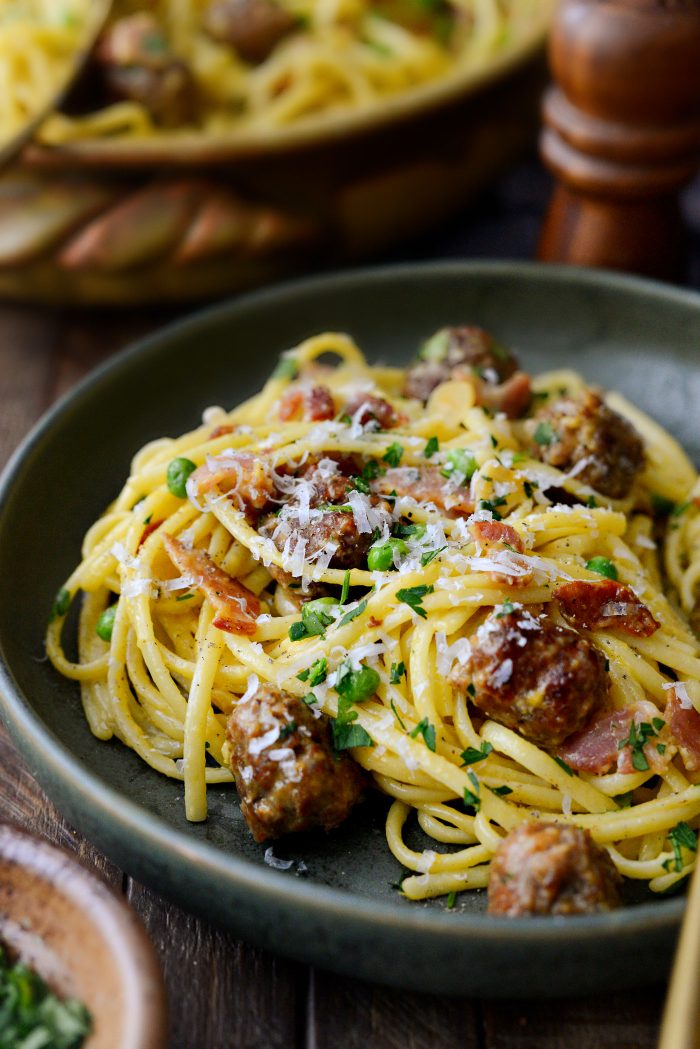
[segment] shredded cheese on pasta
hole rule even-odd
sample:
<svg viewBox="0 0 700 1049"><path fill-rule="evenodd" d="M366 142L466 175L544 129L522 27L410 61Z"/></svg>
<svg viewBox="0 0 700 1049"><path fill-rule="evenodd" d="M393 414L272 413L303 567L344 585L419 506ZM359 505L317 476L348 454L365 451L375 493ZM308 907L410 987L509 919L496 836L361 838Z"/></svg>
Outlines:
<svg viewBox="0 0 700 1049"><path fill-rule="evenodd" d="M688 625L700 592L700 486L695 469L672 437L616 393L607 403L632 422L644 441L646 465L627 499L614 501L589 488L576 469L563 473L529 456L521 424L477 408L470 383L446 383L436 389L425 406L402 397L403 370L369 366L350 337L327 332L298 346L258 394L230 412L210 408L201 427L178 438L156 440L137 453L123 491L85 537L82 561L67 581L46 638L48 655L59 672L79 682L90 730L101 740L115 736L163 775L184 781L187 818L206 818L206 784L230 782L225 736L228 714L264 681L300 697L310 690L298 675L325 657L329 676L313 689L316 707L331 719L339 714L333 674L343 662L372 667L380 677L376 694L356 706L356 722L371 743L351 752L392 802L385 827L389 849L410 872L402 891L414 900L486 886L490 859L506 832L534 815L587 828L626 877L646 881L655 892L667 891L693 868L694 851L676 845L672 832L681 823L696 827L700 816L700 775L688 771L671 741L662 768L600 774L573 771L549 752L488 717L475 717L467 696L451 686L450 673L469 658L471 639L487 614L512 604L553 608L552 589L563 581L601 579L588 567L593 558L614 563L619 581L639 596L661 626L648 638L609 629L587 632L609 663L611 704L619 710L644 704L660 718L672 689L683 707L700 711L700 643ZM322 636L289 637L300 612L279 602L270 566L339 588L346 573L330 566L332 555L308 561L299 533L282 549L248 523L234 496L212 487L178 498L165 482L174 458L214 467L247 450L278 472L321 455L351 455L386 464L399 445L402 466L430 465L446 466L451 451L468 449L476 465L470 481L462 480L478 510L472 517L445 515L435 505L405 496L397 500L392 516L421 525L386 571L353 568L347 582L365 595L342 606ZM164 534L207 553L217 565L259 597L261 610L251 637L215 627L215 611L192 578L175 571L163 548ZM351 391L364 390L390 400L405 420L388 432L360 424L361 415L322 422L280 421L279 404L294 375L319 375L341 405ZM500 519L524 538L525 554L478 555L469 522L492 519L495 505ZM347 497L357 528L388 535L387 522L360 490ZM540 398L585 390L582 378L561 370L534 379ZM82 591L77 663L65 657L61 640L68 603ZM420 852L408 845L403 828L414 819L435 845ZM645 509L652 495L674 507L664 526ZM302 483L287 475L303 522L309 510ZM99 620L109 605L116 609L109 642L97 635ZM340 359L339 367L321 372L315 360L328 352ZM565 489L579 503L564 506L543 493Z"/></svg>

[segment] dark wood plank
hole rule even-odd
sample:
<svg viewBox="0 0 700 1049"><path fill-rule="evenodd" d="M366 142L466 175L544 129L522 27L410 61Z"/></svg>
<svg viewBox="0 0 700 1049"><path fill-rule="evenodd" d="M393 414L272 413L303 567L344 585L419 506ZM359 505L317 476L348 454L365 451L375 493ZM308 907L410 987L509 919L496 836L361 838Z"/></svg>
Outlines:
<svg viewBox="0 0 700 1049"><path fill-rule="evenodd" d="M130 880L128 898L145 923L159 954L170 997L170 1049L294 1049L303 1018L302 1013L307 977L305 968L237 941L233 936L187 914L137 883Z"/></svg>
<svg viewBox="0 0 700 1049"><path fill-rule="evenodd" d="M453 999L397 991L314 970L310 990L306 1049L330 1049L335 1046L345 1049L461 1049L481 1049L479 1009L467 999Z"/></svg>
<svg viewBox="0 0 700 1049"><path fill-rule="evenodd" d="M117 891L121 892L123 883L122 872L78 833L61 815L46 796L27 770L8 738L4 727L0 721L0 813L2 819L46 838L55 844L75 852L82 863L106 880Z"/></svg>
<svg viewBox="0 0 700 1049"><path fill-rule="evenodd" d="M632 992L547 1002L489 1003L484 1008L484 1049L591 1049L654 1049L657 1041L658 1027L665 991L664 987L652 987ZM610 973L610 982L614 984L614 973Z"/></svg>

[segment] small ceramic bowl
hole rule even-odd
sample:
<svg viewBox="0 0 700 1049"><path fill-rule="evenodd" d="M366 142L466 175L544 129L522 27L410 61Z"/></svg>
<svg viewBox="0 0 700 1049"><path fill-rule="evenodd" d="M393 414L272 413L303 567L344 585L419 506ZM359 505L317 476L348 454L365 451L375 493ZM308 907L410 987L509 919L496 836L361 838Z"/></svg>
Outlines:
<svg viewBox="0 0 700 1049"><path fill-rule="evenodd" d="M0 825L0 940L40 975L60 997L76 997L86 1005L93 1019L93 1029L83 1049L164 1049L167 1030L164 984L153 948L137 916L100 881L65 852L36 837L8 825Z"/></svg>

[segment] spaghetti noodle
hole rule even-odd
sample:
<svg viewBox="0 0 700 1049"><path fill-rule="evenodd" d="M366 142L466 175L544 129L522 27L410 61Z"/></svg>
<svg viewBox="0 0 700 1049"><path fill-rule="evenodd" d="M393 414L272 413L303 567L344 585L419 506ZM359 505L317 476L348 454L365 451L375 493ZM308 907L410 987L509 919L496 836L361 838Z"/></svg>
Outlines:
<svg viewBox="0 0 700 1049"><path fill-rule="evenodd" d="M404 370L369 366L349 336L326 332L289 352L261 391L231 412L208 408L201 427L179 438L155 440L137 454L123 492L86 535L82 560L60 591L47 637L47 651L57 671L81 683L86 718L98 739L115 736L160 773L184 781L187 818L206 818L206 784L230 782L227 719L262 683L301 698L332 720L337 748L346 748L392 801L385 828L390 851L409 871L402 892L414 900L486 886L491 858L507 832L534 816L587 829L625 877L645 881L656 893L669 890L692 870L699 811L700 646L687 621L696 606L700 576L700 521L697 472L673 437L616 393L598 410L644 458L624 496L604 494L619 482L611 475L592 487L592 453L565 467L551 465L554 450L575 400L592 396L580 375L554 371L523 384L520 371L501 384L488 366L439 376L425 402L407 396ZM484 671L488 641L519 617L523 631L545 622L581 662L582 645L607 697L602 706L562 729L559 719L548 743L533 727L549 701L544 684L519 722L494 705L517 672L517 646ZM314 503L309 469L348 480L342 506ZM68 605L82 591L77 663L65 656L61 640ZM342 676L370 669L371 695L343 702ZM485 403L521 383L532 406ZM415 820L436 847L419 850L407 844L406 826ZM445 337L431 341L413 380L423 382ZM364 553L346 547L338 527L315 531L329 520L344 521ZM612 753L589 760L604 738ZM341 362L332 369L318 360L329 353ZM339 556L351 551L353 568ZM221 611L227 600L233 622Z"/></svg>

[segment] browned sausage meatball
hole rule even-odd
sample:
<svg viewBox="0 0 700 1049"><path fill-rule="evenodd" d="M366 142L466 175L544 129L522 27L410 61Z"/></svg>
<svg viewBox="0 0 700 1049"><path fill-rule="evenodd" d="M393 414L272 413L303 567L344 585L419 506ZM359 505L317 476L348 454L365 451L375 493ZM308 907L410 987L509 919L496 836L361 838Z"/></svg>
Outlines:
<svg viewBox="0 0 700 1049"><path fill-rule="evenodd" d="M287 35L298 26L298 20L273 0L217 0L206 9L204 16L204 28L213 39L233 47L244 61L254 64L264 61L283 37Z"/></svg>
<svg viewBox="0 0 700 1049"><path fill-rule="evenodd" d="M642 440L632 424L607 406L595 391L588 391L578 397L561 398L544 408L530 424L533 436L531 451L534 456L555 467L567 471L578 465L577 478L610 498L623 498L628 495L637 474L643 463L644 453Z"/></svg>
<svg viewBox="0 0 700 1049"><path fill-rule="evenodd" d="M331 542L337 546L330 562L331 567L345 569L365 566L367 553L373 541L374 528L380 521L389 519L389 506L376 496L350 495L352 487L350 477L361 469L348 460L337 462L326 458L306 465L295 479L304 482L304 493L308 500L308 514L302 510L300 489L293 488L281 513L270 516L261 523L260 533L271 537L279 550L290 549L302 538L305 542L304 555L307 560L320 552ZM357 498L366 505L370 512L378 514L372 525L361 531L348 504L348 498ZM329 510L327 506L343 506L344 510Z"/></svg>
<svg viewBox="0 0 700 1049"><path fill-rule="evenodd" d="M227 736L230 746L230 761L241 803L241 810L256 841L260 842L286 834L321 827L327 832L343 822L362 794L367 781L360 767L348 754L334 755L329 724L325 717L316 718L303 700L263 683L250 699L236 706L228 721Z"/></svg>
<svg viewBox="0 0 700 1049"><path fill-rule="evenodd" d="M503 347L488 333L479 327L465 326L442 329L426 342L420 354L422 359L407 369L403 395L425 401L438 385L448 380L470 378L476 383L476 403L497 411L503 411L511 417L516 417L528 407L531 397L529 376L519 371L517 358L508 350Z"/></svg>
<svg viewBox="0 0 700 1049"><path fill-rule="evenodd" d="M521 824L507 835L497 850L491 864L488 892L488 913L513 917L533 915L574 915L609 911L621 905L619 891L622 880L607 852L595 843L588 832L572 826L534 821Z"/></svg>
<svg viewBox="0 0 700 1049"><path fill-rule="evenodd" d="M451 681L458 689L467 692L473 704L494 720L516 731L526 739L549 748L555 747L583 726L593 712L599 708L607 697L609 686L603 655L575 631L557 626L545 615L536 617L522 607L515 606L513 612L494 612L481 625L472 639L470 659L453 671Z"/></svg>
<svg viewBox="0 0 700 1049"><path fill-rule="evenodd" d="M97 51L97 57L103 68L107 88L113 96L134 101L144 105L157 123L171 127L193 120L195 105L195 85L190 71L186 65L174 55L161 26L153 15L142 12L118 20L104 33Z"/></svg>

